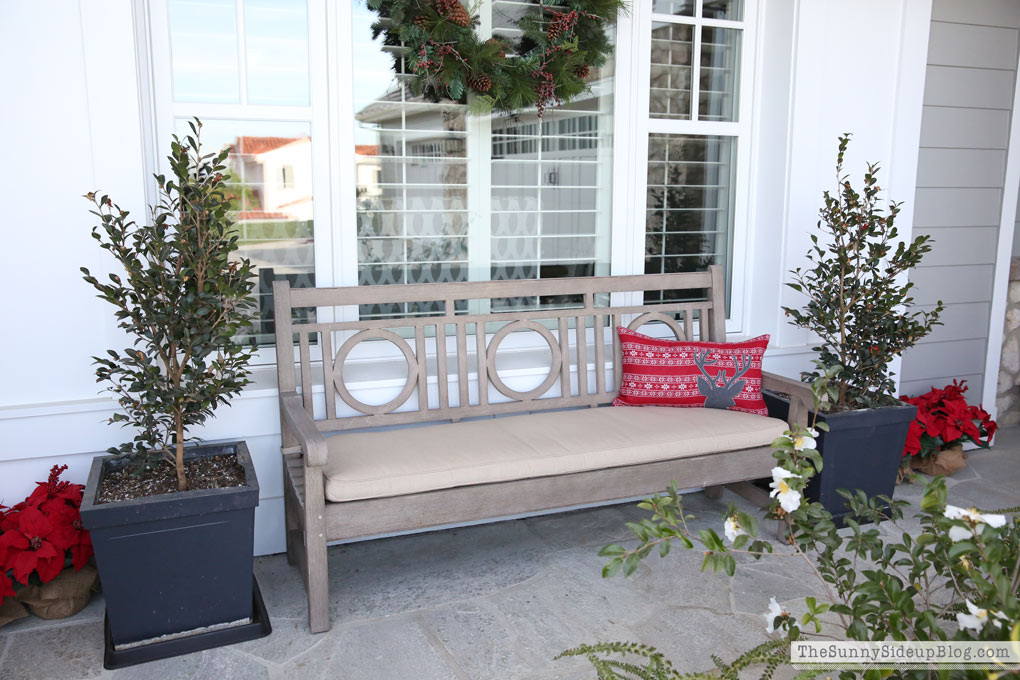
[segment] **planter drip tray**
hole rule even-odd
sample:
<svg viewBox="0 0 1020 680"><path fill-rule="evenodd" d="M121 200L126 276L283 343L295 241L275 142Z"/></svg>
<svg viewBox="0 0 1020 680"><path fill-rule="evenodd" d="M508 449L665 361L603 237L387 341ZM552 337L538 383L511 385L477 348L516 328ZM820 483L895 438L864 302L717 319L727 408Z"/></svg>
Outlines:
<svg viewBox="0 0 1020 680"><path fill-rule="evenodd" d="M172 657L265 637L272 633L272 627L257 580L253 577L253 593L252 618L250 622L208 630L173 638L131 645L116 649L113 643L108 616L104 620L104 668L112 670Z"/></svg>

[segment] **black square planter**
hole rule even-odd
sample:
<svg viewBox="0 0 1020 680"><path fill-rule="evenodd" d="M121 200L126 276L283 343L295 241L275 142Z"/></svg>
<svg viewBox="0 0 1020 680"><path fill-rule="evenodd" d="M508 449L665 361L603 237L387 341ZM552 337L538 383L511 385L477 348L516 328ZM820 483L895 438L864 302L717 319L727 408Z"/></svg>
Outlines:
<svg viewBox="0 0 1020 680"><path fill-rule="evenodd" d="M837 489L862 490L869 497L880 495L892 497L895 490L897 473L900 466L908 429L916 414L916 406L904 404L829 414L819 414L818 421L827 423L831 429L827 432L820 431L816 442L823 461L822 472L811 479L805 492L810 500L820 502L833 516L839 527L847 512L846 499L837 493ZM789 400L772 393L762 391L770 416L786 420L789 413ZM808 416L810 423L815 415L811 411Z"/></svg>
<svg viewBox="0 0 1020 680"><path fill-rule="evenodd" d="M254 510L258 504L259 488L251 458L244 441L225 444L188 447L185 459L235 454L245 472L246 484L240 487L185 491L97 505L96 501L102 475L127 463L114 455L94 458L81 507L82 524L90 531L107 607L108 638L114 647L253 618L253 562Z"/></svg>

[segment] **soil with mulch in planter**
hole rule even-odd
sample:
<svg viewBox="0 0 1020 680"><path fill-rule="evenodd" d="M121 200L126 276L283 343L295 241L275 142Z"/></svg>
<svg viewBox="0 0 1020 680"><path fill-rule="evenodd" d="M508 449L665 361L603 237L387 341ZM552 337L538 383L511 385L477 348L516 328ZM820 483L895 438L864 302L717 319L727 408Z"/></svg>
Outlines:
<svg viewBox="0 0 1020 680"><path fill-rule="evenodd" d="M107 472L103 475L98 496L99 504L178 492L178 484L174 466L168 463L163 463L139 472L130 466ZM185 472L188 484L188 490L199 490L245 486L245 469L238 463L236 455L230 455L206 457L185 462Z"/></svg>

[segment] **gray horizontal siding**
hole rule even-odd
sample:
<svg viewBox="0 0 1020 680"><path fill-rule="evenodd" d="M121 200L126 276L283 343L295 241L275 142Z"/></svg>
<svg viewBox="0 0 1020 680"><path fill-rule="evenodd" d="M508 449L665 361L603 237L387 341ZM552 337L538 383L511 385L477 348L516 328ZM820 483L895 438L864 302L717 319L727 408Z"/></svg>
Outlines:
<svg viewBox="0 0 1020 680"><path fill-rule="evenodd" d="M1013 28L1003 28L933 21L931 25L928 64L932 65L1009 70L1015 69L1016 62L1017 30Z"/></svg>
<svg viewBox="0 0 1020 680"><path fill-rule="evenodd" d="M982 374L984 370L986 338L920 344L912 349L916 360L909 363L903 362L902 379L908 381L916 381L938 377L939 372L944 377ZM938 367L933 373L931 367Z"/></svg>
<svg viewBox="0 0 1020 680"><path fill-rule="evenodd" d="M921 147L942 147L968 149L988 149L1005 150L1008 145L1010 112L1006 110L932 106L924 106L920 142Z"/></svg>
<svg viewBox="0 0 1020 680"><path fill-rule="evenodd" d="M924 101L925 106L961 107L976 109L990 108L1008 110L1012 105L1013 72L1004 70L977 69L961 67L929 65L926 70Z"/></svg>
<svg viewBox="0 0 1020 680"><path fill-rule="evenodd" d="M1001 188L926 188L920 187L916 189L914 212L914 226L922 228L937 227L998 226L1000 213Z"/></svg>
<svg viewBox="0 0 1020 680"><path fill-rule="evenodd" d="M994 265L964 265L960 266L921 266L911 272L910 279L915 285L914 296L916 303L922 305L936 304L940 299L946 304L956 304L980 302L990 302L991 298Z"/></svg>
<svg viewBox="0 0 1020 680"><path fill-rule="evenodd" d="M939 266L995 264L998 231L997 227L968 226L962 227L914 228L914 236L927 235L932 238L931 245L932 249L923 260L926 266Z"/></svg>
<svg viewBox="0 0 1020 680"><path fill-rule="evenodd" d="M917 186L928 188L1002 188L1006 152L1002 150L978 149L928 148L922 147L919 151Z"/></svg>
<svg viewBox="0 0 1020 680"><path fill-rule="evenodd" d="M1015 0L950 0L933 2L932 11L932 20L937 21L983 25L995 27L1020 28L1020 3Z"/></svg>
<svg viewBox="0 0 1020 680"><path fill-rule="evenodd" d="M940 299L946 306L940 326L903 356L901 392L912 395L963 377L969 381L971 402L980 402L990 318L990 309L999 227L1020 29L1020 0L933 0L914 214L914 233L933 236L933 249L910 275L916 302L928 310Z"/></svg>
<svg viewBox="0 0 1020 680"><path fill-rule="evenodd" d="M952 341L979 339L985 337L989 321L990 309L990 303L984 302L964 303L951 304L946 307L940 317L941 325L936 326L930 335L921 340L921 343L938 343ZM918 310L929 311L934 310L934 305L918 306Z"/></svg>

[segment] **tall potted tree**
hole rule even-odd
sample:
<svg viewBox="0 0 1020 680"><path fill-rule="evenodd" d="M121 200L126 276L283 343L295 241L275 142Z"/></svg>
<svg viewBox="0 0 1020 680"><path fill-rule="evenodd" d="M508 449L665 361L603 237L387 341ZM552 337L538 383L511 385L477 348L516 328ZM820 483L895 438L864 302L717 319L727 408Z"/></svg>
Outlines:
<svg viewBox="0 0 1020 680"><path fill-rule="evenodd" d="M793 325L811 331L820 343L816 346L818 370L803 374L806 381L836 375L829 385L820 417L831 429L817 435L817 447L823 457L823 468L807 488L808 495L823 504L837 518L846 513L846 499L838 493L838 489L862 490L869 496L892 495L906 437L917 408L897 400L890 363L932 330L943 308L940 300L933 311L916 310L906 275L931 248L929 235L918 236L909 242L901 241L895 223L901 204L890 202L886 211L879 203L878 164L868 164L860 192L853 187L843 165L850 134L840 136L836 164L837 191L824 193L817 234L811 234L812 246L807 255L812 267L794 269L788 286L807 297L803 308L782 307ZM784 418L790 405L778 395L766 395L771 412Z"/></svg>
<svg viewBox="0 0 1020 680"><path fill-rule="evenodd" d="M258 481L244 441L214 445L189 445L189 432L249 383L247 367L252 351L231 340L249 322L254 282L252 264L234 255L238 243L224 190L227 150L203 155L199 144L201 123L196 119L184 139L174 136L169 159L172 176L156 175L160 200L151 209L151 223L139 225L107 195L87 194L99 223L92 235L118 262L121 270L102 282L82 267L83 276L114 309L119 327L134 338L131 347L95 359L97 380L106 384L120 407L109 421L133 429L133 440L94 460L81 507L82 523L90 530L107 606L107 666L117 667L252 638L268 633L268 622L252 572L254 510L258 502Z"/></svg>

